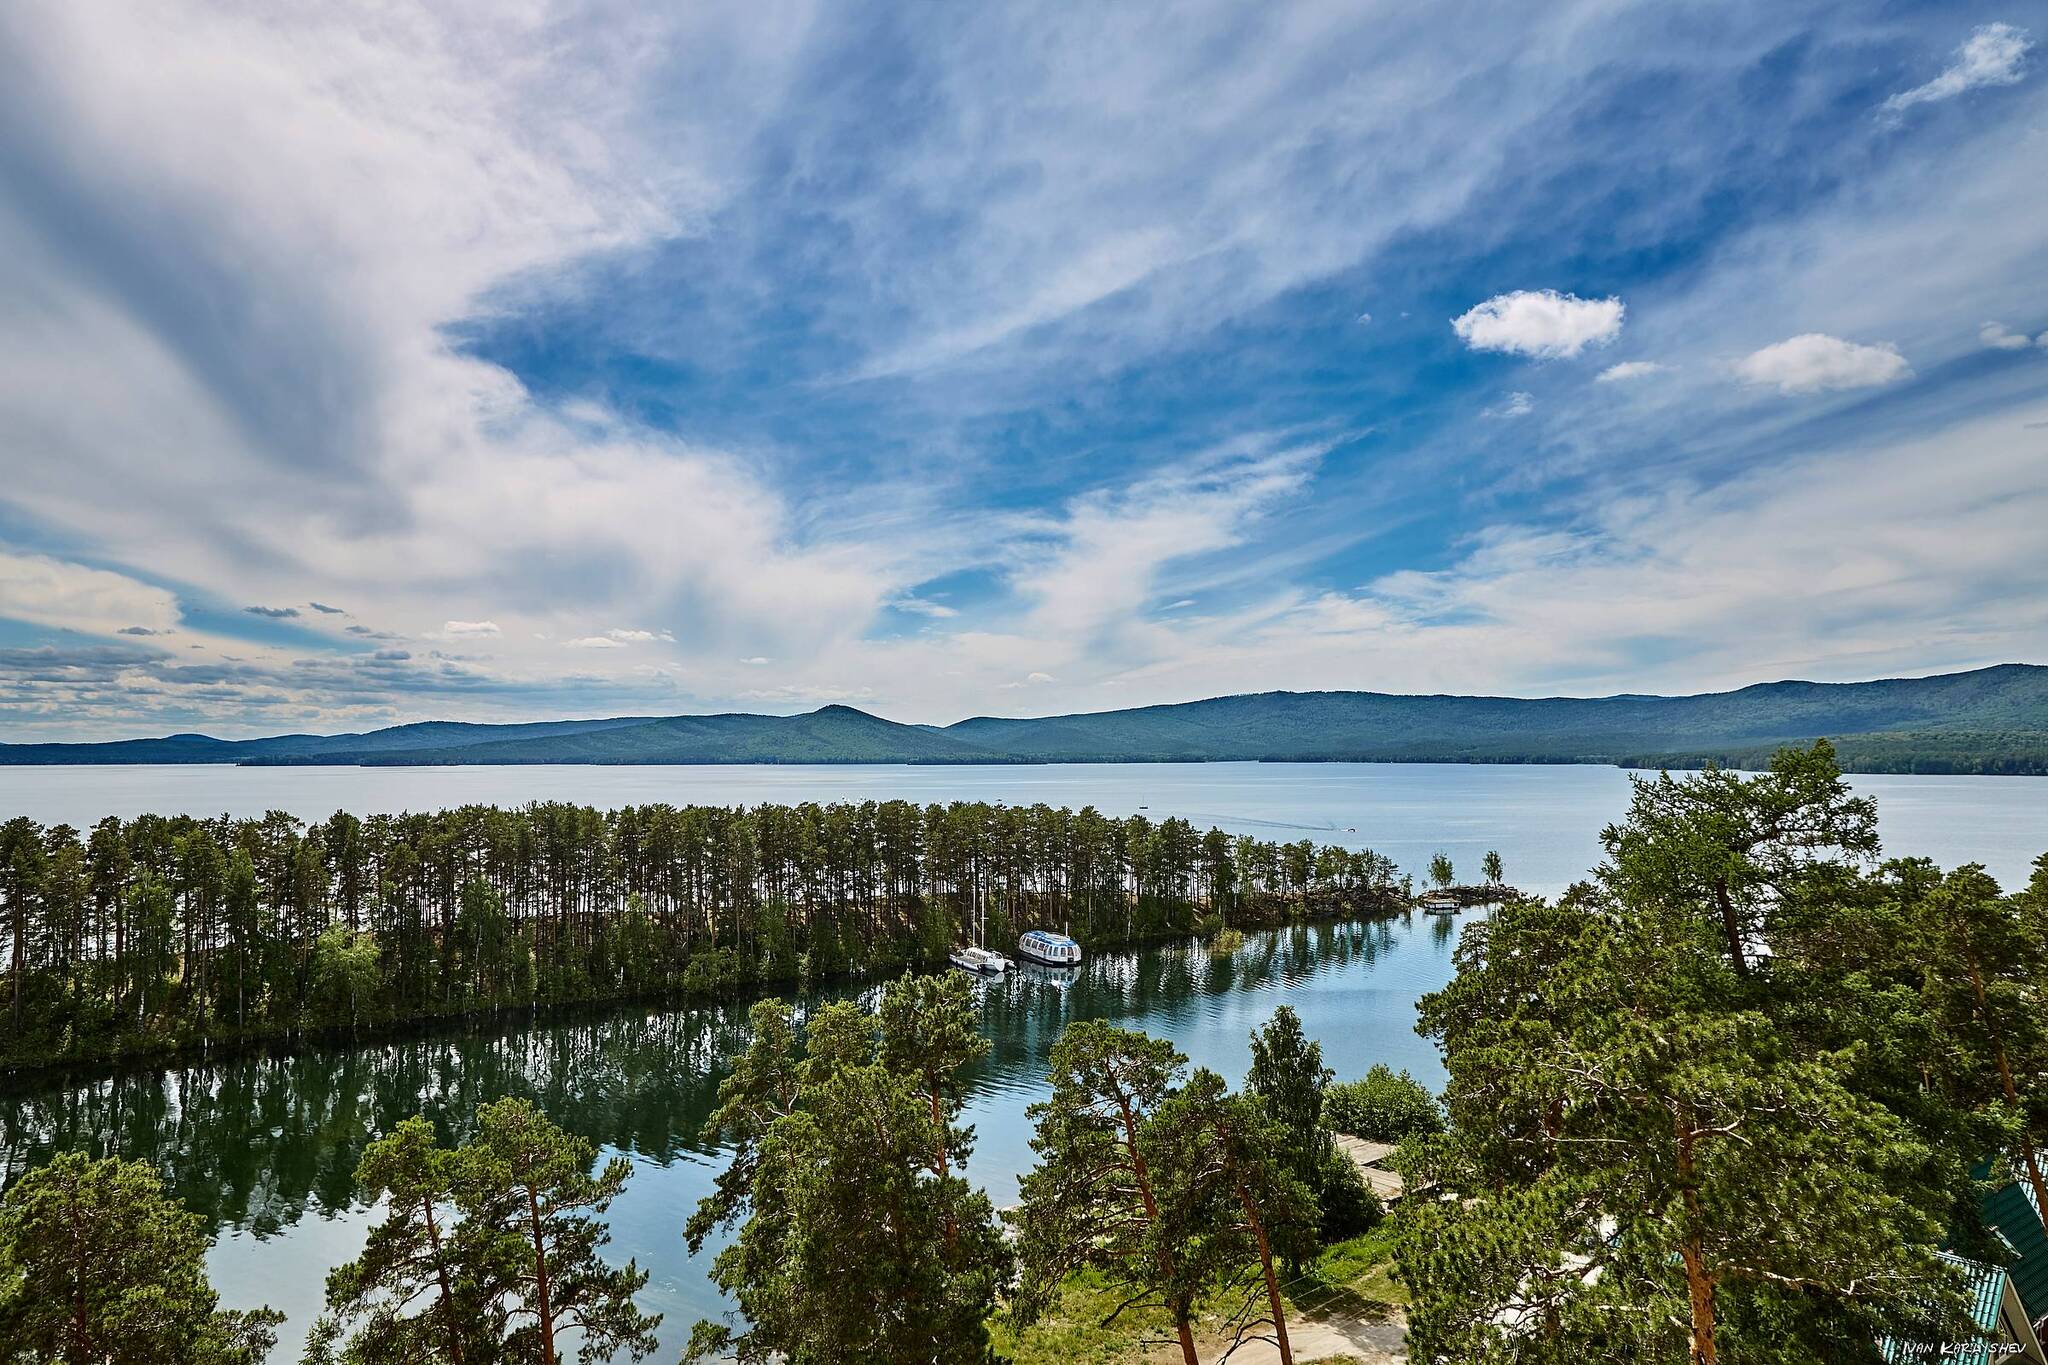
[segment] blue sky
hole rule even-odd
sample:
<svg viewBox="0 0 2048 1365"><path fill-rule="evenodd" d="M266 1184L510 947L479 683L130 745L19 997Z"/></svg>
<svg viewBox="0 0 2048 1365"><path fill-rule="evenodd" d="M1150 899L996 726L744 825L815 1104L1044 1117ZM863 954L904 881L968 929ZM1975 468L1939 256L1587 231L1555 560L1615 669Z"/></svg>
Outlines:
<svg viewBox="0 0 2048 1365"><path fill-rule="evenodd" d="M1101 709L1279 687L1555 694L1703 690L1783 677L1854 680L2048 656L2048 4L1289 4L846 6L801 3L332 6L27 4L0 18L0 738L358 728L428 717L491 719L857 704L904 721Z"/></svg>

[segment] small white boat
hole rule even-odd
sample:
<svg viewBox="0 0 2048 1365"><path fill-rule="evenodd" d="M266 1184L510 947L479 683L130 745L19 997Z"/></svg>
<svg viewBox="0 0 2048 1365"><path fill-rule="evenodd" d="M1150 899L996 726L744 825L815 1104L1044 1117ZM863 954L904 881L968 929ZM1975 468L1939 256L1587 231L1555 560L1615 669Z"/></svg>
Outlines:
<svg viewBox="0 0 2048 1365"><path fill-rule="evenodd" d="M1001 955L987 949L971 946L962 946L951 950L949 960L956 968L980 975L999 975L1008 964Z"/></svg>
<svg viewBox="0 0 2048 1365"><path fill-rule="evenodd" d="M1425 913L1445 915L1455 914L1461 907L1455 896L1439 893L1433 893L1424 896L1418 903L1420 907Z"/></svg>
<svg viewBox="0 0 2048 1365"><path fill-rule="evenodd" d="M1025 960L1047 966L1062 967L1079 965L1082 954L1078 943L1070 937L1045 930L1032 930L1023 934L1018 941L1018 954Z"/></svg>

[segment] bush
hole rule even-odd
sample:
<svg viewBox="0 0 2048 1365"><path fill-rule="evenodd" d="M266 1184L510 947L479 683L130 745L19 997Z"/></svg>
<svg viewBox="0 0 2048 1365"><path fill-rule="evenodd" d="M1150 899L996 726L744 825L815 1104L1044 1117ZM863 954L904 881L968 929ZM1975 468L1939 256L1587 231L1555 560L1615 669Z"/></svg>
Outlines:
<svg viewBox="0 0 2048 1365"><path fill-rule="evenodd" d="M1442 1115L1432 1094L1404 1070L1396 1074L1383 1064L1374 1065L1364 1079L1327 1087L1324 1100L1324 1122L1334 1130L1374 1141L1396 1143L1412 1136L1440 1132L1443 1127Z"/></svg>
<svg viewBox="0 0 2048 1365"><path fill-rule="evenodd" d="M1349 1156L1333 1150L1324 1161L1319 1198L1320 1212L1318 1230L1321 1240L1326 1246L1362 1235L1377 1226L1385 1213L1379 1198L1366 1183L1361 1172Z"/></svg>

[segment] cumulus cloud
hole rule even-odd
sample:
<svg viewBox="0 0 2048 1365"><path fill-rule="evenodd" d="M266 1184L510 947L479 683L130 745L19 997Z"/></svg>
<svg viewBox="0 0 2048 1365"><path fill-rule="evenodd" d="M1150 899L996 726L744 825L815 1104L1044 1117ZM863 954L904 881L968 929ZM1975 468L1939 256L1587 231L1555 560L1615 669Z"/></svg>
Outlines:
<svg viewBox="0 0 2048 1365"><path fill-rule="evenodd" d="M307 604L311 609L321 614L336 615L344 615L348 614L344 609L316 601L312 601Z"/></svg>
<svg viewBox="0 0 2048 1365"><path fill-rule="evenodd" d="M2010 332L2001 322L1988 321L1980 328L1979 337L1984 346L1994 349L2013 350L2024 349L2034 344L2026 334Z"/></svg>
<svg viewBox="0 0 2048 1365"><path fill-rule="evenodd" d="M1738 376L1751 385L1773 387L1787 396L1885 385L1911 376L1914 371L1892 343L1862 344L1820 333L1805 333L1759 349L1735 364Z"/></svg>
<svg viewBox="0 0 2048 1365"><path fill-rule="evenodd" d="M1585 299L1548 289L1515 291L1489 298L1451 321L1455 332L1472 350L1500 352L1542 359L1571 358L1592 346L1608 345L1620 335L1626 310L1621 298Z"/></svg>
<svg viewBox="0 0 2048 1365"><path fill-rule="evenodd" d="M488 620L475 621L457 620L446 620L441 627L441 633L452 638L479 637L493 637L502 635L501 627L494 621Z"/></svg>
<svg viewBox="0 0 2048 1365"><path fill-rule="evenodd" d="M1912 106L1946 100L1980 87L2013 85L2022 79L2026 57L2033 44L2025 30L1998 21L1978 27L1957 50L1952 63L1925 84L1891 95L1881 108L1893 116Z"/></svg>
<svg viewBox="0 0 2048 1365"><path fill-rule="evenodd" d="M299 617L300 613L296 607L274 607L254 605L242 608L245 613L271 619L287 619Z"/></svg>
<svg viewBox="0 0 2048 1365"><path fill-rule="evenodd" d="M1604 383L1620 382L1643 378L1669 371L1672 367L1666 364L1652 361L1626 361L1608 367L1595 376L1595 382Z"/></svg>
<svg viewBox="0 0 2048 1365"><path fill-rule="evenodd" d="M607 635L575 638L565 642L565 647L583 649L617 649L626 647L624 642Z"/></svg>

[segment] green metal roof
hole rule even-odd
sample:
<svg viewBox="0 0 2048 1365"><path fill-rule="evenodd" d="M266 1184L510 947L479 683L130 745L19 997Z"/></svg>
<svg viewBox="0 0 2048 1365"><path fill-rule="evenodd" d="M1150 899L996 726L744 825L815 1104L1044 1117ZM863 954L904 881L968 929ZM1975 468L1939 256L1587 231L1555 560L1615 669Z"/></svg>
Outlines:
<svg viewBox="0 0 2048 1365"><path fill-rule="evenodd" d="M1971 1316L1985 1340L1936 1357L1888 1338L1879 1343L1884 1359L1894 1365L2000 1365L2012 1358L2003 1352L1994 1355L1993 1343L1999 1338L2001 1300L2008 1277L2005 1269L1965 1259L1947 1251L1939 1254L1945 1262L1964 1270L1966 1277L1964 1288L1971 1301Z"/></svg>
<svg viewBox="0 0 2048 1365"><path fill-rule="evenodd" d="M2000 1232L2020 1258L2006 1268L2030 1320L2037 1321L2048 1315L2048 1235L2044 1235L2042 1221L2023 1183L2013 1182L1985 1198L1981 1207L1985 1223Z"/></svg>

